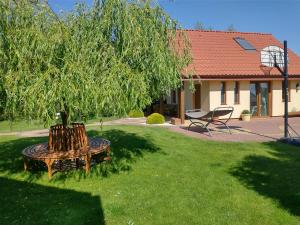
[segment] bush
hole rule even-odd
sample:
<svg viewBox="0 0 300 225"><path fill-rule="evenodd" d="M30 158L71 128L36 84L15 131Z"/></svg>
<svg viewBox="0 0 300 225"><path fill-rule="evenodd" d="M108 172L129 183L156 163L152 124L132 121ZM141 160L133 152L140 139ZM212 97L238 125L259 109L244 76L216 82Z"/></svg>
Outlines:
<svg viewBox="0 0 300 225"><path fill-rule="evenodd" d="M147 119L146 123L149 124L161 124L165 123L165 119L164 116L158 113L155 113L151 114L151 115L147 117Z"/></svg>
<svg viewBox="0 0 300 225"><path fill-rule="evenodd" d="M241 114L250 114L250 111L248 110L243 110Z"/></svg>
<svg viewBox="0 0 300 225"><path fill-rule="evenodd" d="M128 115L130 118L139 118L144 117L144 113L142 111L138 110L131 110Z"/></svg>

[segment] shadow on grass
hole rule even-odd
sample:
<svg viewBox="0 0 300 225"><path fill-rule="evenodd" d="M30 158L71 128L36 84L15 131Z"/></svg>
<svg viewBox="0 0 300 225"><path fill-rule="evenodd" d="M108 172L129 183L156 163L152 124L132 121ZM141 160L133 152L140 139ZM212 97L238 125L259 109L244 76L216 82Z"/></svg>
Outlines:
<svg viewBox="0 0 300 225"><path fill-rule="evenodd" d="M299 217L300 215L300 148L276 142L264 143L272 150L269 152L272 156L251 155L247 157L237 166L230 171L231 174L239 179L247 188L252 189L259 193L259 194L273 199L280 204L279 205L287 210L291 213Z"/></svg>
<svg viewBox="0 0 300 225"><path fill-rule="evenodd" d="M143 157L145 153L153 153L159 151L159 149L153 142L149 136L144 137L140 136L135 133L124 132L123 130L115 129L104 131L105 132L89 131L88 134L90 136L100 136L110 141L111 141L111 147L113 156L115 160L119 160L126 159L132 162L138 157Z"/></svg>
<svg viewBox="0 0 300 225"><path fill-rule="evenodd" d="M99 196L92 196L88 193L78 192L70 190L61 189L23 182L4 178L0 178L0 200L3 205L0 209L0 224L22 224L26 225L43 224L55 224L74 225L91 224L104 225L105 223L101 200Z"/></svg>
<svg viewBox="0 0 300 225"><path fill-rule="evenodd" d="M23 149L31 145L47 141L47 138L42 137L44 138L24 138L16 139L5 142L0 142L0 173L15 174L23 171L23 159L22 154L21 154Z"/></svg>
<svg viewBox="0 0 300 225"><path fill-rule="evenodd" d="M159 148L152 142L150 137L145 137L132 133L117 129L114 129L100 132L93 130L88 132L88 136L100 136L111 141L111 162L103 162L99 164L94 163L92 167L91 174L87 176L107 176L111 173L117 173L121 171L127 171L131 169L133 163L139 158L143 157L145 153L153 153L159 151ZM10 175L23 172L23 159L21 154L22 150L28 146L33 144L47 141L47 138L23 138L0 143L0 172ZM52 181L65 181L69 176L79 180L86 177L84 170L73 171L59 172L54 175ZM45 169L42 162L34 164L32 169L27 173L26 181L32 181L38 179L45 174Z"/></svg>

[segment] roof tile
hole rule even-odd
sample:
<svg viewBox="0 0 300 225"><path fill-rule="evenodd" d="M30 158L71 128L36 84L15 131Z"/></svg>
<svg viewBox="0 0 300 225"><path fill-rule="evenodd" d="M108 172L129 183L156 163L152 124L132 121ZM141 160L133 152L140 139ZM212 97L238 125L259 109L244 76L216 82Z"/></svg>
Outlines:
<svg viewBox="0 0 300 225"><path fill-rule="evenodd" d="M193 61L188 67L188 69L192 69L196 75L204 76L237 75L246 75L265 76L264 72L260 69L261 63L261 50L268 46L274 45L283 48L283 44L278 41L272 34L241 32L210 31L190 30L184 30L190 42ZM291 50L288 50L289 58L289 75L300 75L300 57ZM246 51L233 39L237 37L243 38L256 48L256 51ZM270 75L281 75L276 69L272 69Z"/></svg>

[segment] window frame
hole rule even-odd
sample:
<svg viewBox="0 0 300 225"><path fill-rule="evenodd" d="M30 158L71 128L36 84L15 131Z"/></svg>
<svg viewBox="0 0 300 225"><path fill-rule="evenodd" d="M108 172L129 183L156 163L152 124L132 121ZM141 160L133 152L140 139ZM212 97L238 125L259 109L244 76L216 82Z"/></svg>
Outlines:
<svg viewBox="0 0 300 225"><path fill-rule="evenodd" d="M256 51L256 49L249 41L244 38L239 37L235 37L234 39L238 45L242 48L247 51Z"/></svg>
<svg viewBox="0 0 300 225"><path fill-rule="evenodd" d="M225 81L221 81L220 90L221 97L220 95L221 99L220 98L221 101L221 105L226 105L227 103L226 88L226 82ZM224 102L222 102L223 97L222 99L222 97L224 93ZM222 88L223 86L223 90Z"/></svg>
<svg viewBox="0 0 300 225"><path fill-rule="evenodd" d="M240 83L239 81L235 81L234 84L234 104L238 105L239 103L240 105ZM236 91L237 89L237 93Z"/></svg>

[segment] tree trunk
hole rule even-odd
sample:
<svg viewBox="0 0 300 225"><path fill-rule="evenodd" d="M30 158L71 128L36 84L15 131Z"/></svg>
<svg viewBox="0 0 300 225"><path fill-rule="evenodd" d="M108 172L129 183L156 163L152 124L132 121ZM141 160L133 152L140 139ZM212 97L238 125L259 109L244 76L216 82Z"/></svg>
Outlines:
<svg viewBox="0 0 300 225"><path fill-rule="evenodd" d="M69 143L68 138L67 132L68 120L68 113L65 111L64 111L60 113L61 115L62 122L63 128L61 139L61 145L62 145L64 150L68 150L68 146L67 143Z"/></svg>
<svg viewBox="0 0 300 225"><path fill-rule="evenodd" d="M61 114L62 122L63 127L66 128L68 125L68 113L64 111L59 114Z"/></svg>
<svg viewBox="0 0 300 225"><path fill-rule="evenodd" d="M64 111L61 111L60 115L61 113L62 124L64 128L67 128L68 124L69 114L68 105L67 105L65 97L61 98L63 99L64 105Z"/></svg>

